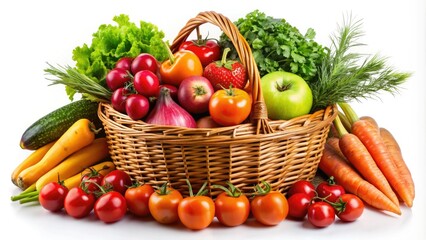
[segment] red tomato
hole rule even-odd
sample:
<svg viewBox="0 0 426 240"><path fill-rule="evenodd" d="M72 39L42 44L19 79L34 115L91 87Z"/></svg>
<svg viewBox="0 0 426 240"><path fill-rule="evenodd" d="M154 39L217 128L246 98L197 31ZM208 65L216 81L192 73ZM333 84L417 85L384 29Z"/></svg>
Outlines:
<svg viewBox="0 0 426 240"><path fill-rule="evenodd" d="M299 220L304 219L307 214L309 206L310 206L312 197L305 193L295 193L288 198L289 211L288 215L293 218Z"/></svg>
<svg viewBox="0 0 426 240"><path fill-rule="evenodd" d="M296 181L289 189L287 193L287 197L289 197L296 193L304 193L308 194L311 198L311 199L316 196L315 187L310 181L304 180L298 180L300 181Z"/></svg>
<svg viewBox="0 0 426 240"><path fill-rule="evenodd" d="M119 68L123 69L127 71L131 71L131 67L132 61L135 59L131 57L124 57L120 58L117 62L116 61L115 68Z"/></svg>
<svg viewBox="0 0 426 240"><path fill-rule="evenodd" d="M262 224L271 226L276 225L283 221L287 217L289 209L288 202L286 198L282 193L275 191L271 191L270 185L264 182L265 187L264 191L258 184L257 187L257 191L259 195L257 195L252 199L251 204L251 211L255 219Z"/></svg>
<svg viewBox="0 0 426 240"><path fill-rule="evenodd" d="M105 193L99 197L95 203L94 207L94 211L97 218L106 223L111 223L119 221L123 218L127 211L126 199L119 192L113 191Z"/></svg>
<svg viewBox="0 0 426 240"><path fill-rule="evenodd" d="M157 73L158 67L158 63L156 59L153 55L146 53L141 53L133 59L133 60L130 67L133 74L134 75L136 75L137 72L144 70L148 70L154 73Z"/></svg>
<svg viewBox="0 0 426 240"><path fill-rule="evenodd" d="M107 73L106 78L105 80L108 88L112 91L114 91L119 88L125 87L125 84L130 81L132 80L132 76L129 74L127 70L120 68L114 68Z"/></svg>
<svg viewBox="0 0 426 240"><path fill-rule="evenodd" d="M323 228L321 227L326 227L330 225L334 222L335 218L335 213L334 209L330 204L325 202L320 201L314 203L309 206L308 211L308 219L310 223L316 227Z"/></svg>
<svg viewBox="0 0 426 240"><path fill-rule="evenodd" d="M126 191L124 197L125 197L128 209L130 212L137 216L147 216L150 214L149 207L149 200L150 196L154 193L154 190L152 186L148 184L143 184L145 185L137 185L129 187Z"/></svg>
<svg viewBox="0 0 426 240"><path fill-rule="evenodd" d="M111 184L112 190L116 191L123 195L124 195L128 187L132 186L132 182L130 176L125 172L121 170L117 169L112 171L105 175L102 182L102 186L107 186L107 184Z"/></svg>
<svg viewBox="0 0 426 240"><path fill-rule="evenodd" d="M191 186L188 180L187 181L190 191L190 196L183 198L180 202L178 206L178 215L181 222L188 228L194 230L200 230L205 228L209 226L213 220L215 216L215 204L211 197L203 196L206 184L204 184L196 195L193 195Z"/></svg>
<svg viewBox="0 0 426 240"><path fill-rule="evenodd" d="M194 52L199 58L201 62L203 67L207 66L208 64L212 62L220 59L221 55L221 49L219 45L216 40L212 40L196 39L198 40L186 41L180 45L179 50L185 49Z"/></svg>
<svg viewBox="0 0 426 240"><path fill-rule="evenodd" d="M90 172L82 176L81 181L84 186L87 190L88 192L93 193L97 192L101 189L99 188L102 184L102 182L104 175L93 169L90 169Z"/></svg>
<svg viewBox="0 0 426 240"><path fill-rule="evenodd" d="M364 209L364 204L362 200L354 194L351 194L347 193L349 194L344 194L340 196L340 200L337 201L338 204L336 208L336 213L337 217L343 221L348 222L354 221L359 218L362 214Z"/></svg>
<svg viewBox="0 0 426 240"><path fill-rule="evenodd" d="M176 190L171 188L167 188L167 183L165 183L160 189L152 194L149 199L149 209L152 216L157 222L164 224L169 224L177 222L179 220L178 211L178 207L179 203L183 198L180 192Z"/></svg>
<svg viewBox="0 0 426 240"><path fill-rule="evenodd" d="M88 216L92 210L94 206L95 201L95 197L94 194L85 192L82 188L78 187L73 187L75 188L71 188L65 198L64 203L64 207L68 215L69 215L75 218L82 218Z"/></svg>
<svg viewBox="0 0 426 240"><path fill-rule="evenodd" d="M158 95L159 88L160 84L159 80L156 74L148 70L141 70L135 74L133 82L134 83L134 87L137 92L138 93L146 97L153 97Z"/></svg>
<svg viewBox="0 0 426 240"><path fill-rule="evenodd" d="M230 89L224 89L216 91L211 97L209 103L209 111L210 115L214 121L223 126L230 126L239 124L243 122L249 115L251 111L252 100L249 94L245 91L241 89L234 88Z"/></svg>
<svg viewBox="0 0 426 240"><path fill-rule="evenodd" d="M130 93L130 92L127 88L123 87L121 88L119 88L114 91L113 92L111 98L111 104L114 109L122 113L126 113L126 110L125 105L127 97Z"/></svg>
<svg viewBox="0 0 426 240"><path fill-rule="evenodd" d="M47 184L40 190L39 195L39 201L41 206L45 209L54 212L61 210L64 206L64 201L66 196L68 192L68 189L63 185L57 182L52 182Z"/></svg>
<svg viewBox="0 0 426 240"><path fill-rule="evenodd" d="M237 188L230 184L229 190L226 190L217 196L215 200L215 208L216 216L219 222L226 226L237 226L243 224L247 219L249 215L250 211L250 203L246 195L242 194Z"/></svg>
<svg viewBox="0 0 426 240"><path fill-rule="evenodd" d="M143 118L148 114L150 107L150 103L148 98L142 95L138 94L130 94L127 98L125 104L126 113L130 118L134 120L138 120Z"/></svg>
<svg viewBox="0 0 426 240"><path fill-rule="evenodd" d="M324 198L329 201L332 202L336 202L339 198L341 195L345 194L345 190L341 185L337 185L334 181L334 177L330 177L327 181L323 182L322 182L317 186L316 190L319 197Z"/></svg>

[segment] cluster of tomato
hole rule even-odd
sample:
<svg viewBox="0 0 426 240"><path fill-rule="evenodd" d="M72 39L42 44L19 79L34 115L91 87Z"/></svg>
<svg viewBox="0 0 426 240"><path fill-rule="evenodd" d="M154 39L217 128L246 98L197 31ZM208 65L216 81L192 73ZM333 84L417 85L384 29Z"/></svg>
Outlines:
<svg viewBox="0 0 426 240"><path fill-rule="evenodd" d="M169 52L169 59L162 62L157 61L155 57L148 53L142 53L136 57L124 57L118 60L114 68L106 74L106 84L112 92L111 104L115 110L126 114L134 120L146 120L154 107L156 101L161 95L161 89L167 88L172 99L193 117L195 121L199 120L196 127L207 127L236 125L244 121L251 112L251 98L247 92L243 90L247 82L246 71L243 65L238 61L226 61L227 50L223 52L222 60L220 60L222 50L216 40L202 39L184 41L175 53Z"/></svg>
<svg viewBox="0 0 426 240"><path fill-rule="evenodd" d="M216 217L224 226L237 226L243 224L248 218L251 212L257 221L265 225L277 225L287 217L288 211L287 199L281 192L271 191L269 184L258 185L255 196L251 200L237 188L230 183L228 188L216 185L212 186L224 190L214 199L206 195L205 183L195 195L192 191L191 184L187 180L190 196L184 196L177 190L170 187L165 183L156 190L149 184L133 184L128 174L120 170L114 170L104 176L98 172L93 171L89 174L83 175L81 185L68 189L59 182L52 182L44 186L39 193L39 201L42 207L52 212L57 212L64 209L67 214L75 218L83 218L87 216L93 211L96 217L106 223L112 223L121 220L128 212L139 217L151 216L158 222L162 224L170 224L180 221L188 229L199 230L208 227Z"/></svg>
<svg viewBox="0 0 426 240"><path fill-rule="evenodd" d="M126 192L131 188L132 182L128 174L120 170L114 170L105 175L93 170L89 173L82 176L82 180L80 185L69 189L60 182L52 182L44 186L39 193L39 201L41 206L47 210L54 212L58 212L64 209L67 214L75 218L82 218L87 216L93 211L98 219L104 222L109 223L118 221L123 218L126 213L128 208L127 204L128 202L125 196Z"/></svg>
<svg viewBox="0 0 426 240"><path fill-rule="evenodd" d="M287 194L289 209L289 217L297 220L301 220L305 219L306 215L308 220L313 226L322 228L330 225L335 222L336 215L342 222L352 222L359 218L362 214L364 209L363 201L355 195L350 193L346 193L345 189L342 186L335 183L333 177L331 177L326 181L322 182L315 187L311 181L301 180L292 185Z"/></svg>

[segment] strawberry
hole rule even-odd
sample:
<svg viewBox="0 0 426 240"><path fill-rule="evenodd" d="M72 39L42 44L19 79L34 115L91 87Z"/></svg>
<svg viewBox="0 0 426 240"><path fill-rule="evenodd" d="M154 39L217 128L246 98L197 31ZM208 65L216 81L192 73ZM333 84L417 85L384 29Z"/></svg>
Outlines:
<svg viewBox="0 0 426 240"><path fill-rule="evenodd" d="M247 82L246 71L245 67L239 61L229 60L226 59L227 53L231 50L228 48L226 48L223 53L221 61L216 61L209 64L204 68L203 76L207 78L212 84L215 90L215 91L221 89L225 88L229 88L232 83L232 87L242 89L244 88Z"/></svg>

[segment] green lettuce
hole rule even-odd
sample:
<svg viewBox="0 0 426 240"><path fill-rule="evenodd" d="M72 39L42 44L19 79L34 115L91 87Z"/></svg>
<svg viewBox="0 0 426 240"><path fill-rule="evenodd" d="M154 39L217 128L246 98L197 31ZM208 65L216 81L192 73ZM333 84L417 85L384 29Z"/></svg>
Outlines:
<svg viewBox="0 0 426 240"><path fill-rule="evenodd" d="M72 58L75 62L75 68L81 73L87 76L97 82L105 86L105 77L108 71L113 68L116 62L122 57L135 57L141 53L149 53L154 56L157 60L162 61L167 58L168 53L163 42L165 35L163 31L159 30L157 26L148 22L142 21L137 25L129 20L129 15L122 14L112 18L116 25L108 24L104 24L100 25L97 31L92 36L92 41L90 45L84 44L73 49ZM69 97L72 101L74 95L77 91L67 86L66 90Z"/></svg>

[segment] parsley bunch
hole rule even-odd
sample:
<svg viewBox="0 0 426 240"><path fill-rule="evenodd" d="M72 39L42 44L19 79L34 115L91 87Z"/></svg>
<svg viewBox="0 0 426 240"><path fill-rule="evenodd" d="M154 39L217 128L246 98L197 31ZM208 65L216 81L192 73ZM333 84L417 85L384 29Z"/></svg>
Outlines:
<svg viewBox="0 0 426 240"><path fill-rule="evenodd" d="M325 48L313 40L316 33L311 27L303 36L296 27L292 26L284 19L276 19L266 15L258 10L246 14L245 18L241 18L234 22L240 32L250 45L253 55L261 76L271 72L281 70L294 73L300 76L308 82L317 78L317 70L327 53ZM235 59L238 58L236 51L229 39L225 34L220 35L220 43L223 48L229 47L232 51L228 56Z"/></svg>

